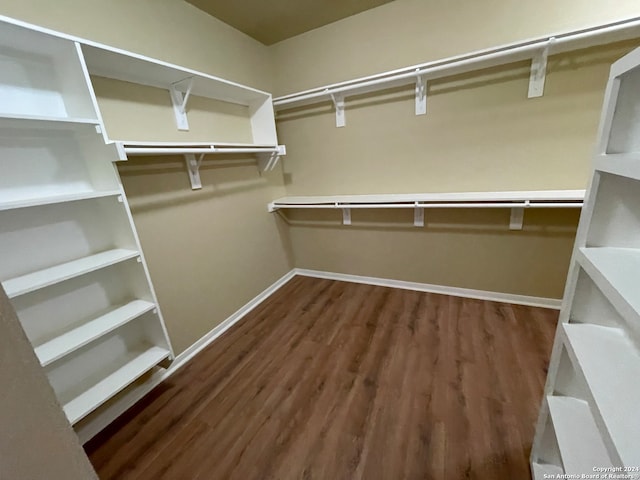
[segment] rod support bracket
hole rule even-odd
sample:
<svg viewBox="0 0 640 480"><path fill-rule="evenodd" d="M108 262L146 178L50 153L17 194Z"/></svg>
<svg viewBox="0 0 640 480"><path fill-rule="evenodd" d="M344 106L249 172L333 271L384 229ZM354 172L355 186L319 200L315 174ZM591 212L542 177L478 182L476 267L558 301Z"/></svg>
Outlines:
<svg viewBox="0 0 640 480"><path fill-rule="evenodd" d="M555 41L555 37L551 37L548 41L546 45L537 55L532 58L531 65L529 85L528 98L535 98L543 96L545 84L549 51L550 47Z"/></svg>
<svg viewBox="0 0 640 480"><path fill-rule="evenodd" d="M189 126L186 111L186 106L192 90L194 80L192 76L174 83L169 86L169 91L171 99L177 127L181 131L189 131ZM187 87L185 92L179 86L185 82L187 82Z"/></svg>
<svg viewBox="0 0 640 480"><path fill-rule="evenodd" d="M414 215L414 226L417 227L424 227L425 223L424 222L424 208L420 206L419 202L415 202Z"/></svg>
<svg viewBox="0 0 640 480"><path fill-rule="evenodd" d="M351 215L351 209L349 208L344 208L343 206L342 211L343 221L343 225L350 225L352 224Z"/></svg>
<svg viewBox="0 0 640 480"><path fill-rule="evenodd" d="M264 154L260 154L258 162L260 171L265 172L273 171L277 165L281 157L282 156L286 155L286 145L278 145L275 150L275 151Z"/></svg>
<svg viewBox="0 0 640 480"><path fill-rule="evenodd" d="M416 77L415 94L415 115L425 115L427 112L427 81L423 75L419 75Z"/></svg>
<svg viewBox="0 0 640 480"><path fill-rule="evenodd" d="M331 93L330 95L335 108L336 116L336 127L340 128L346 126L345 107L345 102L344 95L340 93L335 94Z"/></svg>
<svg viewBox="0 0 640 480"><path fill-rule="evenodd" d="M201 189L202 185L199 170L203 159L205 154L204 153L199 155L197 159L195 154L186 154L184 155L187 168L192 189L193 190Z"/></svg>
<svg viewBox="0 0 640 480"><path fill-rule="evenodd" d="M510 222L509 227L510 230L522 230L523 228L524 210L530 206L530 201L526 199L524 206L520 207L515 207L511 208Z"/></svg>

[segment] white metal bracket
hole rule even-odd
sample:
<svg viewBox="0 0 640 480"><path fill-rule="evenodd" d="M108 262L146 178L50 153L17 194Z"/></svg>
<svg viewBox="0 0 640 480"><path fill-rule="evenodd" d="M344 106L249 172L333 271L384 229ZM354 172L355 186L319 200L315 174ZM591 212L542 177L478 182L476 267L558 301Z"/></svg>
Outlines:
<svg viewBox="0 0 640 480"><path fill-rule="evenodd" d="M525 208L529 206L530 202L528 199L525 203L524 207L515 207L511 209L511 212L509 228L511 230L522 230L523 226L524 212Z"/></svg>
<svg viewBox="0 0 640 480"><path fill-rule="evenodd" d="M528 98L534 98L541 97L544 93L544 88L545 84L549 49L555 40L553 36L549 40L543 50L536 55L532 60L531 65L530 77L528 94Z"/></svg>
<svg viewBox="0 0 640 480"><path fill-rule="evenodd" d="M196 159L195 154L186 154L184 155L192 188L194 190L202 188L202 185L199 170L203 159L205 154L203 153Z"/></svg>
<svg viewBox="0 0 640 480"><path fill-rule="evenodd" d="M193 77L190 77L177 82L170 85L169 90L177 126L178 130L185 131L189 131L189 126L186 111L187 103L193 87ZM186 81L188 82L186 92L183 92L178 86Z"/></svg>
<svg viewBox="0 0 640 480"><path fill-rule="evenodd" d="M414 217L414 226L417 227L424 227L424 208L420 207L418 203L419 202L415 202Z"/></svg>
<svg viewBox="0 0 640 480"><path fill-rule="evenodd" d="M343 220L343 225L351 225L351 209L349 208L342 208Z"/></svg>
<svg viewBox="0 0 640 480"><path fill-rule="evenodd" d="M345 110L345 104L344 95L339 93L335 94L331 94L331 98L333 102L335 108L336 114L336 127L344 127L346 123Z"/></svg>
<svg viewBox="0 0 640 480"><path fill-rule="evenodd" d="M259 162L259 167L261 172L266 172L274 170L278 163L280 159L280 157L286 155L286 145L278 145L275 151L266 154L260 155Z"/></svg>
<svg viewBox="0 0 640 480"><path fill-rule="evenodd" d="M416 77L415 96L415 115L425 115L427 112L427 82L422 74Z"/></svg>

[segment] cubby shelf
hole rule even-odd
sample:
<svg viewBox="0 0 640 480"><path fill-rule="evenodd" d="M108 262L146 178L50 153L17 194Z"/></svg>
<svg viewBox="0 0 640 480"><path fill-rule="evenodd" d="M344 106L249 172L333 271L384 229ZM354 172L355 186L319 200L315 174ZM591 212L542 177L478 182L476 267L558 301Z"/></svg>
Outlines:
<svg viewBox="0 0 640 480"><path fill-rule="evenodd" d="M65 263L4 281L2 284L9 298L15 298L75 277L139 256L139 252L133 250L123 249L114 249L99 253Z"/></svg>
<svg viewBox="0 0 640 480"><path fill-rule="evenodd" d="M580 248L576 253L576 259L598 287L606 296L619 313L625 318L631 328L640 331L640 292L638 288L640 281L640 249L603 247L595 248Z"/></svg>
<svg viewBox="0 0 640 480"><path fill-rule="evenodd" d="M576 370L582 373L595 403L592 408L596 422L600 421L607 433L603 433L604 440L610 444L609 451L614 450L615 454L612 458L614 463L629 466L640 465L640 418L637 414L637 400L640 396L640 386L637 381L640 376L640 353L622 329L586 324L563 324L562 329L565 345ZM597 462L600 458L592 458L591 462ZM601 464L593 463L592 467Z"/></svg>
<svg viewBox="0 0 640 480"><path fill-rule="evenodd" d="M630 154L604 154L599 156L595 159L594 166L597 171L640 180L640 153Z"/></svg>
<svg viewBox="0 0 640 480"><path fill-rule="evenodd" d="M594 465L605 467L613 466L592 415L590 407L586 401L570 397L554 396L548 396L547 400L557 438L565 473L570 474L592 474Z"/></svg>
<svg viewBox="0 0 640 480"><path fill-rule="evenodd" d="M27 199L4 202L0 202L0 211L13 209L33 207L65 203L100 198L120 195L123 193L119 190L107 190L105 191L96 191L82 192L70 194L65 194L31 198Z"/></svg>
<svg viewBox="0 0 640 480"><path fill-rule="evenodd" d="M92 118L68 117L49 116L28 114L22 114L0 113L0 119L15 120L17 124L22 121L42 122L61 123L86 125L86 124L98 126L100 124L99 120Z"/></svg>
<svg viewBox="0 0 640 480"><path fill-rule="evenodd" d="M153 303L142 300L135 300L125 305L118 307L63 334L35 348L35 352L42 365L46 366L99 338L135 319L156 307Z"/></svg>
<svg viewBox="0 0 640 480"><path fill-rule="evenodd" d="M116 368L112 373L102 379L68 402L64 404L63 408L71 424L74 424L80 420L156 366L164 360L170 357L171 353L166 349L154 346L153 347L143 348L133 352L126 358L124 363Z"/></svg>

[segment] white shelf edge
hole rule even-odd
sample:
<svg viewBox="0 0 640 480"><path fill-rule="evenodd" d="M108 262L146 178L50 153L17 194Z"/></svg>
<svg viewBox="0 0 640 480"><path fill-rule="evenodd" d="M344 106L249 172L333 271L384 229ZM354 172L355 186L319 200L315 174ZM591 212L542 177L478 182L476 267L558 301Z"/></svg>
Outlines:
<svg viewBox="0 0 640 480"><path fill-rule="evenodd" d="M5 202L0 202L0 211L10 210L14 209L35 207L86 200L108 197L121 195L123 193L119 190L109 190L107 191L98 191L84 192L72 194L56 195L38 198L36 197L31 198Z"/></svg>
<svg viewBox="0 0 640 480"><path fill-rule="evenodd" d="M620 176L637 180L640 180L640 153L630 153L628 154L609 154L599 155L595 158L594 165L595 170L601 172Z"/></svg>
<svg viewBox="0 0 640 480"><path fill-rule="evenodd" d="M66 415L72 425L76 423L132 383L170 356L169 350L158 347L151 347L139 353L125 364L63 406Z"/></svg>
<svg viewBox="0 0 640 480"><path fill-rule="evenodd" d="M589 402L594 420L599 429L612 462L617 465L633 466L640 465L640 437L637 433L640 429L640 419L637 415L637 400L640 390L637 381L640 376L640 353L622 329L589 324L562 324L562 336L570 359L575 369L583 378L592 397Z"/></svg>
<svg viewBox="0 0 640 480"><path fill-rule="evenodd" d="M76 124L101 125L98 119L75 117L64 117L48 116L25 114L4 113L0 112L0 120L4 119L7 120L28 121L43 122L49 122L61 124Z"/></svg>
<svg viewBox="0 0 640 480"><path fill-rule="evenodd" d="M113 249L107 251L85 257L4 281L2 284L8 297L12 298L32 292L109 266L141 255L137 251L126 249Z"/></svg>
<svg viewBox="0 0 640 480"><path fill-rule="evenodd" d="M630 328L640 334L640 296L635 302L629 292L624 290L625 284L635 285L640 279L640 250L628 248L598 247L583 247L576 250L575 257L578 263L626 322ZM620 275L623 270L632 267L633 263L639 267L637 273L632 271L632 278L628 278L622 281L614 275ZM617 266L606 268L606 262L612 263L617 262ZM614 270L615 274L611 275L610 269ZM607 254L610 258L606 258Z"/></svg>
<svg viewBox="0 0 640 480"><path fill-rule="evenodd" d="M548 396L547 400L562 459L565 473L570 474L593 474L593 466L604 467L609 467L613 466L592 415L591 410L587 402L576 398L559 396Z"/></svg>
<svg viewBox="0 0 640 480"><path fill-rule="evenodd" d="M533 480L546 480L554 478L560 478L557 476L565 473L562 468L558 466L550 464L542 464L535 462L532 464L533 470Z"/></svg>
<svg viewBox="0 0 640 480"><path fill-rule="evenodd" d="M122 326L157 307L153 303L142 300L134 300L124 305L116 308L35 348L35 352L43 368L58 360Z"/></svg>

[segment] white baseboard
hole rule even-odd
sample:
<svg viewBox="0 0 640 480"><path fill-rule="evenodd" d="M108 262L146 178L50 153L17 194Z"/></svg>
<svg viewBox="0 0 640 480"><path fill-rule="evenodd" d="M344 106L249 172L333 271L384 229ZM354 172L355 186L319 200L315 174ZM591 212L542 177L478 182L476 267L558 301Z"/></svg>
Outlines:
<svg viewBox="0 0 640 480"><path fill-rule="evenodd" d="M153 389L176 372L194 357L250 312L295 276L295 271L291 270L251 300L177 356L168 369L160 371L151 376L147 381L140 385L131 389L117 401L103 409L88 421L75 428L80 441L84 444L96 435Z"/></svg>
<svg viewBox="0 0 640 480"><path fill-rule="evenodd" d="M177 356L169 368L163 371L159 371L144 383L130 390L115 402L103 409L86 422L76 428L77 433L82 443L87 442L159 384L168 378L185 365L199 353L296 275L411 290L463 297L555 309L560 309L561 300L485 291L396 280L303 269L294 268L198 340L183 352Z"/></svg>
<svg viewBox="0 0 640 480"><path fill-rule="evenodd" d="M547 298L478 290L429 284L355 275L321 271L295 268L293 272L297 275L356 283L366 284L447 295L515 304L555 309L560 309L562 300L558 299Z"/></svg>

